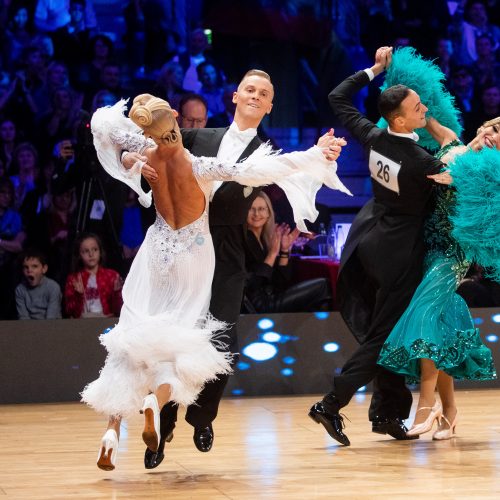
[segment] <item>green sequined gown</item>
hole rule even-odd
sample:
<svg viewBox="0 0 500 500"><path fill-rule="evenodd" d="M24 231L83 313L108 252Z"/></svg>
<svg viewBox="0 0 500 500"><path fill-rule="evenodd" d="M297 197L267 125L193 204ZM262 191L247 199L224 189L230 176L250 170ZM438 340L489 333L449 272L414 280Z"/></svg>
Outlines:
<svg viewBox="0 0 500 500"><path fill-rule="evenodd" d="M424 266L424 276L408 307L388 337L380 353L378 364L389 370L406 376L408 383L418 383L420 379L420 358L432 359L437 368L458 379L486 380L496 378L491 352L483 343L465 302L456 292L457 286L466 273L469 266L459 246L451 236L452 227L449 218L455 204L454 190L446 186L437 185L436 208L426 221L425 232L427 251ZM453 146L461 145L457 140L443 147L436 156L441 159Z"/></svg>

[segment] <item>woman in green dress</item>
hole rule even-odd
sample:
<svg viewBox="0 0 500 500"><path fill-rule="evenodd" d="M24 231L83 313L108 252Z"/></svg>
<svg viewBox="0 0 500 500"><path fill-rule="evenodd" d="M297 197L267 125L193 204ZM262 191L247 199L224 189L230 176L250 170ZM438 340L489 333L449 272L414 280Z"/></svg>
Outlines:
<svg viewBox="0 0 500 500"><path fill-rule="evenodd" d="M467 208L468 226L474 228L474 221L469 220L471 212L483 227L498 225L499 198L497 194L500 156L500 117L483 124L473 141L465 147L458 139L456 133L433 119L429 119L426 129L442 147L436 155L451 167L451 176L447 171L430 177L438 182L435 209L426 222L425 237L427 248L423 279L415 293L409 306L388 337L381 351L378 363L385 368L406 376L409 383L420 383L420 395L414 422L407 435L419 435L431 430L436 419L439 425L432 438L438 440L449 439L455 435L458 414L454 396L453 378L484 380L496 378L491 352L483 343L465 302L455 291L470 266L469 248L458 243L461 235L457 228L463 225L462 203L469 201L478 206ZM493 261L498 263L498 238L486 249L486 253L494 254ZM436 386L441 400L435 397ZM464 169L469 169L467 175L462 174ZM471 176L476 180L469 183ZM453 187L446 185L453 182Z"/></svg>

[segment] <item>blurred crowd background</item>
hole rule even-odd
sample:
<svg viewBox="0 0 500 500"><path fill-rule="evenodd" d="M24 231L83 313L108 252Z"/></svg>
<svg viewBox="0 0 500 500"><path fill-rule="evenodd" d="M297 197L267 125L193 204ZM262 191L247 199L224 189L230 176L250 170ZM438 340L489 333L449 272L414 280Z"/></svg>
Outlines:
<svg viewBox="0 0 500 500"><path fill-rule="evenodd" d="M258 134L285 150L311 145L324 130L337 124L326 99L329 91L349 74L372 65L374 52L380 45L413 46L424 56L435 59L446 76L446 83L463 115L463 141L469 141L483 121L500 115L500 48L500 7L497 1L392 0L206 0L0 0L0 319L17 319L20 315L16 305L16 288L30 283L26 261L39 260L45 275L59 285L62 317L80 317L84 313L72 303L71 293L77 285L73 276L86 267L82 259L82 240L97 242L100 265L117 273L107 275L111 303L95 314L115 314L121 283L155 213L139 207L136 195L104 172L97 161L90 131L90 117L97 108L146 91L163 98L179 111L181 127L223 127L230 124L234 110L231 97L241 77L250 68L262 68L271 75L276 91L273 111ZM365 164L353 155L340 159L341 175L358 179L359 191L349 207L335 207L335 200L319 210L328 224L332 211L355 214L369 194ZM500 304L498 285L484 278L484 271L474 267L461 288L471 306L491 306ZM378 120L376 109L377 85L359 95L357 104L374 122ZM269 190L278 222L289 222L290 215L276 190Z"/></svg>

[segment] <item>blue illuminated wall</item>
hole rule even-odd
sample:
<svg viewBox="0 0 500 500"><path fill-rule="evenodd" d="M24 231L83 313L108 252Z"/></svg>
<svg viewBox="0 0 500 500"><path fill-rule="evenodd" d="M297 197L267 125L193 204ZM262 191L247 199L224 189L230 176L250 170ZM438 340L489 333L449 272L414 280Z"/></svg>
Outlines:
<svg viewBox="0 0 500 500"><path fill-rule="evenodd" d="M241 354L234 376L230 377L226 392L227 396L249 396L311 394L325 393L330 390L332 377L343 365L357 345L338 313L298 313L266 316L258 315L242 315L238 324ZM25 403L75 401L79 400L79 393L87 383L97 377L105 359L105 350L98 340L98 334L116 322L116 318L91 318L82 320L15 321L0 322L0 403ZM496 366L500 368L500 309L474 309L472 313L486 343L492 350ZM457 382L457 387L500 387L499 380L488 382Z"/></svg>
<svg viewBox="0 0 500 500"><path fill-rule="evenodd" d="M331 390L331 378L342 366L356 348L357 344L338 313L300 313L295 314L253 315L241 316L238 326L241 356L235 370L235 375L231 377L225 395L246 396L322 393ZM474 320L487 346L492 349L496 366L500 368L500 312L496 309L473 309ZM500 381L477 382L465 381L456 381L457 388L473 388L500 387ZM369 386L362 390L371 390Z"/></svg>

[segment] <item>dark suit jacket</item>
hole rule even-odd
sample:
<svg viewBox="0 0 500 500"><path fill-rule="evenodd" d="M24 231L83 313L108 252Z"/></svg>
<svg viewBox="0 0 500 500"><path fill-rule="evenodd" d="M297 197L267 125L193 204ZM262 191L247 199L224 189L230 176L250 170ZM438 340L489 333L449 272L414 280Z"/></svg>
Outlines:
<svg viewBox="0 0 500 500"><path fill-rule="evenodd" d="M243 225L247 218L248 211L259 191L255 189L245 198L243 186L235 182L224 182L217 190L209 207L209 215L210 229L214 245L216 261L210 308L210 312L218 319L233 325L237 322L240 311L246 275L245 262L244 235ZM222 139L228 129L181 129L184 145L194 156L204 156L213 157L217 156ZM263 142L256 136L240 156L239 161L247 157ZM232 351L237 351L236 329L232 328L226 332L230 336L229 345Z"/></svg>
<svg viewBox="0 0 500 500"><path fill-rule="evenodd" d="M423 222L433 205L434 183L425 176L441 171L442 163L424 150L412 139L390 135L386 129L379 128L360 113L352 104L352 96L370 81L366 72L360 71L343 82L330 93L329 100L333 111L354 138L362 144L367 154L378 153L400 166L396 176L399 192L389 189L382 179L377 180L378 171L372 172L372 183L374 198L365 205L356 217L344 247L338 283L340 310L346 322L358 340L363 341L372 318L375 297L371 297L363 287L366 282L366 270L357 263L356 251L362 239L370 232L370 239L374 242L371 265L377 269L378 287L390 289L412 265L417 273L421 270L424 255L423 236Z"/></svg>

